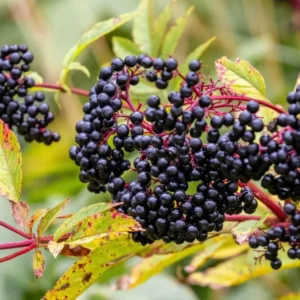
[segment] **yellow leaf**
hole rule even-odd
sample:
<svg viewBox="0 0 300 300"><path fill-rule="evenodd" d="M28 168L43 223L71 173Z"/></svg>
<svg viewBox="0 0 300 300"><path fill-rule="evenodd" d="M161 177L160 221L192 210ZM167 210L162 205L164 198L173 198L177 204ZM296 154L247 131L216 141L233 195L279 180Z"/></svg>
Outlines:
<svg viewBox="0 0 300 300"><path fill-rule="evenodd" d="M264 79L260 72L253 67L248 61L244 60L238 59L234 62L230 60L226 57L222 57L215 62L218 79L231 90L236 93L244 95L255 99L268 100L266 97L266 88Z"/></svg>
<svg viewBox="0 0 300 300"><path fill-rule="evenodd" d="M40 250L36 249L33 258L33 268L35 276L38 278L42 276L44 272L45 268L45 261L43 256Z"/></svg>
<svg viewBox="0 0 300 300"><path fill-rule="evenodd" d="M208 286L212 288L218 288L227 287L240 284L253 278L259 277L275 271L270 267L270 262L264 259L263 259L255 265L254 260L249 263L249 258L247 253L240 256L231 259L217 265L217 266L210 268L203 272L198 272L191 274L187 279L187 283L195 285ZM300 261L290 260L287 256L285 252L281 251L279 254L279 257L282 261L282 265L281 269L295 268L300 266Z"/></svg>
<svg viewBox="0 0 300 300"><path fill-rule="evenodd" d="M300 298L300 293L291 293L286 295L285 295L279 298L278 300L299 300Z"/></svg>

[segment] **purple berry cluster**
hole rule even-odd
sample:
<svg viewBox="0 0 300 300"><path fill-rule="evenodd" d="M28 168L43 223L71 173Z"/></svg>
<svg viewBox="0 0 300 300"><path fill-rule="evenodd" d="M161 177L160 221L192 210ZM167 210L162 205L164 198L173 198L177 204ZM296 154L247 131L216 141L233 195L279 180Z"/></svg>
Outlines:
<svg viewBox="0 0 300 300"><path fill-rule="evenodd" d="M32 94L28 93L28 89L34 86L35 82L32 78L26 76L26 72L30 71L30 65L34 58L32 53L28 51L27 45L5 45L0 50L0 119L6 123L11 128L16 127L18 133L25 136L24 137L27 142L37 141L49 145L60 140L60 134L52 132L46 128L54 119L54 115L50 112L48 104L44 102L46 96L41 92L37 92Z"/></svg>

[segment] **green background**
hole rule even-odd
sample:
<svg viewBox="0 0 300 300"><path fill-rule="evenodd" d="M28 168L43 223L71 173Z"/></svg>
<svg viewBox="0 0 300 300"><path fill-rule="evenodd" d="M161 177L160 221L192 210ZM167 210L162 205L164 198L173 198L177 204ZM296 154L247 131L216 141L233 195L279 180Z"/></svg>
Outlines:
<svg viewBox="0 0 300 300"><path fill-rule="evenodd" d="M192 4L195 8L174 56L182 63L190 51L215 35L217 39L202 58L203 62L203 72L215 76L214 61L224 55L233 60L238 57L247 60L261 72L266 81L268 98L274 103L285 105L285 95L293 88L300 69L300 13L286 1L260 0L178 0L174 6L172 19L182 16ZM54 83L58 80L64 55L76 42L82 33L97 22L136 9L140 1L134 0L0 0L0 45L26 43L34 54L35 58L33 69L43 77L45 82ZM61 133L63 141L50 147L35 144L27 145L20 139L23 154L23 185L22 200L29 202L32 212L40 207L52 207L67 196L72 198L69 210L74 211L88 204L108 200L107 196L91 195L77 179L78 169L68 158L68 149L74 142L74 125L82 116L81 105L86 100L74 95L61 95L61 111L55 103L53 94L49 93L47 98L57 117L51 128ZM150 299L223 299L227 300L259 298L269 300L299 289L299 270L279 271L237 287L213 291L207 288L187 286L179 282L174 275L178 267L185 265L183 261L160 275L131 291L111 291L111 282L107 279L105 283L93 285L80 299ZM32 253L0 266L0 299L39 299L50 288L74 260L65 257L56 259L46 254L46 270L42 279L35 279L31 267ZM130 38L132 23L129 22L109 35L96 41L80 56L80 60L90 71L92 77L88 78L81 72L72 71L71 84L84 89L89 89L94 83L101 65L109 62L113 57L111 46L111 37L115 35ZM1 201L0 220L12 222L7 202ZM126 273L130 267L130 263L112 270L111 277ZM1 242L11 241L15 238L11 233L0 229ZM158 14L169 1L155 0L155 10Z"/></svg>

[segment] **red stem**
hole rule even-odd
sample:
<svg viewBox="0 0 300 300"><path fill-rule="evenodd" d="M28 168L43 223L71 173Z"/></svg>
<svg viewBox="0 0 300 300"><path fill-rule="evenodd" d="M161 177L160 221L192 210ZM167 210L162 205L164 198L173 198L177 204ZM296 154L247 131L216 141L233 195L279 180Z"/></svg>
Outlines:
<svg viewBox="0 0 300 300"><path fill-rule="evenodd" d="M51 89L57 90L62 92L66 92L68 91L61 86L62 85L56 84L43 83L39 84L35 84L35 87L41 87ZM71 92L78 95L88 97L89 95L89 91L77 88L70 88Z"/></svg>
<svg viewBox="0 0 300 300"><path fill-rule="evenodd" d="M26 247L26 246L30 246L31 244L35 242L35 240L33 239L30 240L20 241L17 242L7 243L0 244L0 250L10 249Z"/></svg>
<svg viewBox="0 0 300 300"><path fill-rule="evenodd" d="M30 251L36 247L36 243L34 242L27 247L19 251L4 257L0 259L0 263L2 263L6 261L8 261L24 254Z"/></svg>
<svg viewBox="0 0 300 300"><path fill-rule="evenodd" d="M0 221L0 226L2 226L8 229L9 230L14 232L23 237L27 239L32 239L32 235L31 235L16 228L10 225L3 221Z"/></svg>
<svg viewBox="0 0 300 300"><path fill-rule="evenodd" d="M260 220L261 218L260 216L248 215L225 215L225 221L234 222L241 222L251 220Z"/></svg>
<svg viewBox="0 0 300 300"><path fill-rule="evenodd" d="M284 221L287 217L282 208L279 204L272 200L267 193L266 193L254 183L251 180L249 183L245 184L240 182L239 185L242 187L246 186L249 187L254 194L256 198L272 211L277 217L280 221Z"/></svg>
<svg viewBox="0 0 300 300"><path fill-rule="evenodd" d="M231 96L224 95L220 96L211 96L209 97L213 100L221 100L225 99L232 100L239 100L248 102L249 101L253 100L264 106L268 107L275 111L279 113L286 113L284 109L278 106L264 100L256 99L243 96Z"/></svg>

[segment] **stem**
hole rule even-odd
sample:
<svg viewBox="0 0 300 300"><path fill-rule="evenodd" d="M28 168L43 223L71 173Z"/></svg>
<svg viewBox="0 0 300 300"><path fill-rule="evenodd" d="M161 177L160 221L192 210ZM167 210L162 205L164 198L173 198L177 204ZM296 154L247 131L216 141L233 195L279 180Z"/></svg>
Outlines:
<svg viewBox="0 0 300 300"><path fill-rule="evenodd" d="M30 251L36 247L36 245L35 241L27 247L19 251L4 257L0 259L0 263L2 263L6 261L8 261L24 254Z"/></svg>
<svg viewBox="0 0 300 300"><path fill-rule="evenodd" d="M42 84L35 84L35 87L41 87L49 89L57 90L62 92L66 92L68 91L61 86L62 85L56 84L40 83ZM77 88L70 88L71 92L78 95L86 97L89 97L89 91Z"/></svg>
<svg viewBox="0 0 300 300"><path fill-rule="evenodd" d="M284 221L287 217L283 210L281 206L272 200L267 193L264 192L264 191L251 181L249 183L245 184L244 184L240 182L239 185L242 187L246 186L250 188L254 194L255 198L256 198L272 211L277 217L280 221Z"/></svg>
<svg viewBox="0 0 300 300"><path fill-rule="evenodd" d="M34 242L36 241L33 239L30 240L20 241L17 242L7 243L0 244L0 250L10 249L26 247L27 246L29 246Z"/></svg>
<svg viewBox="0 0 300 300"><path fill-rule="evenodd" d="M251 220L259 220L262 218L259 216L243 215L225 215L225 221L234 222L241 222Z"/></svg>
<svg viewBox="0 0 300 300"><path fill-rule="evenodd" d="M245 101L247 102L253 100L264 106L268 107L275 111L279 113L286 113L284 109L278 106L264 100L251 98L243 96L233 96L223 95L221 96L211 96L209 97L213 100L224 100L222 99L235 100Z"/></svg>
<svg viewBox="0 0 300 300"><path fill-rule="evenodd" d="M0 226L4 227L11 231L16 233L21 236L27 239L32 239L32 235L31 235L16 228L10 225L3 221L0 221Z"/></svg>

